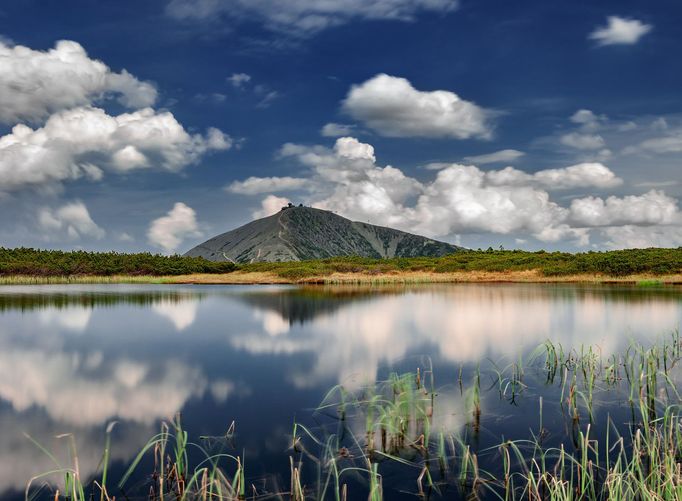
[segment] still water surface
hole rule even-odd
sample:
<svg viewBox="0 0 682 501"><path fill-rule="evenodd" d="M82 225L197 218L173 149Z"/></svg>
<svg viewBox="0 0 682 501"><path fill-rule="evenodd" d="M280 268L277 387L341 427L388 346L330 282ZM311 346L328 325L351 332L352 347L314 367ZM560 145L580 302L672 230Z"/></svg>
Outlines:
<svg viewBox="0 0 682 501"><path fill-rule="evenodd" d="M59 434L74 433L83 478L95 472L101 456L107 423L117 420L112 451L116 478L158 428L160 422L180 412L190 436L220 436L236 422L235 448L247 458L249 482L265 486L288 485L288 455L293 419L307 422L329 388L340 383L350 390L386 377L390 371L409 371L432 364L437 386L453 386L459 370L487 360L501 363L526 355L548 338L569 348L595 344L606 355L623 349L631 339L652 340L676 330L682 321L682 295L680 289L594 286L465 284L406 287L156 286L0 286L0 499L22 499L27 479L53 468L51 461L24 436L24 432L64 456L66 447ZM537 403L529 397L527 407L496 402L495 395L483 395L483 442L499 443L501 436L524 431L537 415ZM439 426L453 433L467 421L455 403ZM401 497L387 489L387 500Z"/></svg>

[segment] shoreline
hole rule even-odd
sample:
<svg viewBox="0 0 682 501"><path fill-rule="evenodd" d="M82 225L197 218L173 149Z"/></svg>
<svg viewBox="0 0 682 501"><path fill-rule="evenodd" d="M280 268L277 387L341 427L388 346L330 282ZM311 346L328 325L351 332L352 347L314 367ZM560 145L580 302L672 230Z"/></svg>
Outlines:
<svg viewBox="0 0 682 501"><path fill-rule="evenodd" d="M0 285L98 284L192 284L215 285L322 285L399 284L460 283L576 283L646 285L682 285L682 274L666 275L638 274L622 276L611 276L595 274L544 275L538 270L515 270L496 272L485 271L431 272L395 272L373 273L361 272L335 273L298 278L283 277L273 272L259 271L239 271L223 274L195 274L171 276L10 276L0 276Z"/></svg>

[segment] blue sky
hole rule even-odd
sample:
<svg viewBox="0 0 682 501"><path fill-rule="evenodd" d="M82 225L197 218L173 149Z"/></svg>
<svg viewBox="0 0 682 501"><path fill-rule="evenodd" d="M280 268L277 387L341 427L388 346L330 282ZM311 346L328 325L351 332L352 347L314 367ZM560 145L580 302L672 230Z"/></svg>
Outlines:
<svg viewBox="0 0 682 501"><path fill-rule="evenodd" d="M398 0L358 1L269 0L25 1L0 6L0 245L180 252L207 238L274 211L287 200L328 209L351 218L394 227L473 247L495 246L575 250L682 245L682 216L679 210L682 143L682 69L675 56L682 51L682 6L673 1L512 2L477 0Z"/></svg>

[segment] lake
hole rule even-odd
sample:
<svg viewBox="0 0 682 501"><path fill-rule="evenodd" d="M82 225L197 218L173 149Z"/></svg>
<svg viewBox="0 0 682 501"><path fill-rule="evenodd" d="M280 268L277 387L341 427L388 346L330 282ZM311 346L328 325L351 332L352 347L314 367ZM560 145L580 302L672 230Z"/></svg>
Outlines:
<svg viewBox="0 0 682 501"><path fill-rule="evenodd" d="M628 388L615 382L626 377L612 368L614 385L609 384L609 356L626 352L633 341L646 345L670 338L682 321L682 290L673 287L513 284L456 284L448 285L363 287L85 285L0 287L0 499L23 499L28 480L57 466L35 443L54 453L59 464L69 464L71 433L76 446L80 476L84 481L97 473L103 453L108 423L116 422L111 435L110 495L125 499L115 485L146 442L158 432L160 424L179 414L191 440L208 450L238 455L244 463L248 497L290 491L290 456L301 463L301 474L309 495L315 498L318 462L331 435L344 443L336 452L348 470L342 477L348 488L348 499L367 499L366 444L367 395L386 390L375 385L394 374L410 373L429 400L436 394L440 404L428 403L428 436L453 459L459 442L470 447L482 469L498 470L501 459L496 446L506 439L529 439L540 436L546 445L571 444L590 425L597 436L605 434L607 416L625 434L633 421L633 407L627 403ZM571 385L566 368L548 375L546 342L584 355L590 346L605 368L596 374L595 402L578 401L580 419L558 406ZM418 440L371 456L382 475L384 499L412 499L419 490L417 478L423 461ZM453 481L462 468L447 461L439 475L435 466L427 496L454 499L467 496ZM145 499L155 461L148 453L123 487L131 499ZM199 448L190 448L190 461L201 461ZM296 429L299 441L292 447L295 421L305 426ZM424 422L410 424L424 436ZM37 498L52 499L46 486ZM37 488L46 480L41 477L32 483Z"/></svg>

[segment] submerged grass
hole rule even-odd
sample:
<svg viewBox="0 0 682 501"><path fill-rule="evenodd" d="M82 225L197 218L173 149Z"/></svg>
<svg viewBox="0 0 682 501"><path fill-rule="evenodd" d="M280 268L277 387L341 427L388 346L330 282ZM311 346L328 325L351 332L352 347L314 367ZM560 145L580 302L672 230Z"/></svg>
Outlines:
<svg viewBox="0 0 682 501"><path fill-rule="evenodd" d="M678 332L648 346L632 342L624 353L604 355L596 345L568 349L549 340L524 359L520 357L509 364L476 365L466 386L460 370L457 383L438 389L430 362L413 372L391 374L386 380L352 389L339 384L327 393L315 411L315 429L295 421L288 455L289 469L288 490L249 484L244 454L233 454L234 423L224 437L200 437L201 443L191 442L178 415L144 446L116 486L123 500L144 497L150 500L203 500L288 499L293 501L366 499L376 501L390 498L389 491L410 489L422 499L435 497L471 499L530 500L682 500L682 405L677 381L682 353L682 339ZM482 396L488 390L515 406L529 391L528 373L536 373L556 398L552 400L565 420L568 433L559 441L550 442L543 423L548 398L539 397L539 427L529 426L529 437L501 438L497 445L482 447L478 445L485 409ZM71 437L71 465L61 466L50 452L36 444L55 464L54 470L30 479L25 498L34 499L49 486L52 499L113 501L112 486L107 473L110 454L110 426L98 479L85 482L79 475L78 457ZM599 397L613 392L624 397L624 403L632 410L629 423L615 421L609 414L597 423ZM464 426L456 432L444 425L443 416L463 416ZM35 487L37 481L59 473L63 482ZM462 411L452 412L453 399L460 402ZM151 462L151 472L140 471Z"/></svg>

